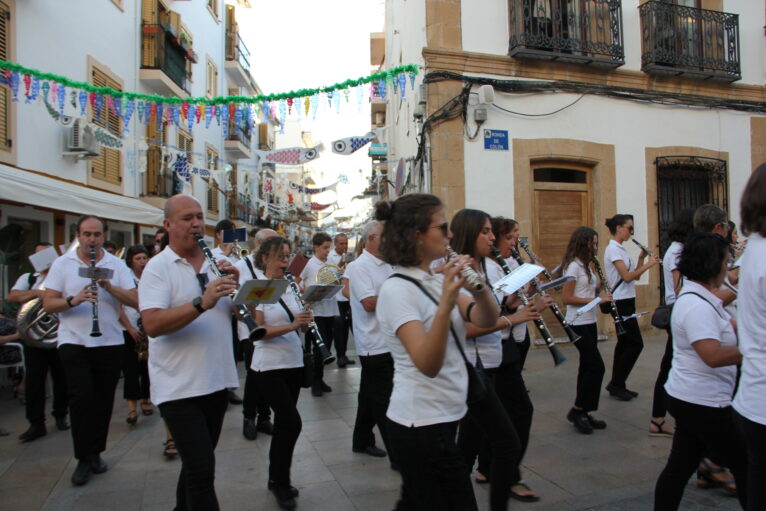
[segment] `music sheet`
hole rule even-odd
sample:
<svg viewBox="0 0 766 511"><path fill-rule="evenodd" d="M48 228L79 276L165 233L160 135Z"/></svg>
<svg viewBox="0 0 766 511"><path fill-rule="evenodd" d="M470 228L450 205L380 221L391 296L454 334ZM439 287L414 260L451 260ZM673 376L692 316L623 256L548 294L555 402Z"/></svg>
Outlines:
<svg viewBox="0 0 766 511"><path fill-rule="evenodd" d="M234 299L234 304L253 305L264 303L271 304L276 303L285 291L288 285L288 281L283 279L261 280L253 279L245 282L241 287Z"/></svg>
<svg viewBox="0 0 766 511"><path fill-rule="evenodd" d="M512 294L525 285L543 271L543 267L527 263L525 263L514 270L498 281L493 286L493 290L508 294Z"/></svg>

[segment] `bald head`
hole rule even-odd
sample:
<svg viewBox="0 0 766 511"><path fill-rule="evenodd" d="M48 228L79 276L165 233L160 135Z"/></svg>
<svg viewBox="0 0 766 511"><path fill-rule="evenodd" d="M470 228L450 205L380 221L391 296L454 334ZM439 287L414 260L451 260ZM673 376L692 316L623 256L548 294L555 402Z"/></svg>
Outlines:
<svg viewBox="0 0 766 511"><path fill-rule="evenodd" d="M204 234L205 230L204 214L198 199L188 195L175 195L167 200L164 210L165 218L162 225L168 232L169 245L176 253L183 256L188 255L198 250L195 234Z"/></svg>
<svg viewBox="0 0 766 511"><path fill-rule="evenodd" d="M181 210L191 207L195 205L201 210L201 205L195 197L188 195L178 194L169 198L166 202L164 208L164 217L166 220L170 219Z"/></svg>
<svg viewBox="0 0 766 511"><path fill-rule="evenodd" d="M257 251L265 240L272 237L278 236L278 233L273 230L268 228L265 228L258 231L255 236L254 251Z"/></svg>

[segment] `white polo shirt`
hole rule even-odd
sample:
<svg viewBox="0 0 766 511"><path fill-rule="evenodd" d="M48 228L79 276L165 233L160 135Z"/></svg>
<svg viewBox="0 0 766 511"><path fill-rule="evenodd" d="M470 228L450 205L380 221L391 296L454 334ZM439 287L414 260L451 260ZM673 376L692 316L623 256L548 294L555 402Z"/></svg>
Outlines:
<svg viewBox="0 0 766 511"><path fill-rule="evenodd" d="M387 413L387 417L398 424L417 427L456 421L462 418L467 410L466 400L468 380L466 367L451 331L448 335L446 352L442 367L436 377L430 378L417 369L396 333L401 326L412 321L420 321L427 332L431 327L437 306L412 283L403 279L393 277L386 280L380 291L376 312L382 333L385 337L393 358L395 367L393 388ZM443 276L439 274L430 274L418 268L395 266L392 271L418 279L435 299L439 300L442 290ZM465 341L465 325L456 305L452 310L450 319L461 343Z"/></svg>
<svg viewBox="0 0 766 511"><path fill-rule="evenodd" d="M340 267L343 257L342 255L337 253L337 252L333 247L328 255L328 263L335 265ZM339 292L335 295L338 302L348 302L349 300L344 296L342 292Z"/></svg>
<svg viewBox="0 0 766 511"><path fill-rule="evenodd" d="M312 285L317 285L317 274L320 268L330 262L324 262L320 260L314 255L307 263L300 275L302 287L305 291ZM310 304L315 317L332 317L340 315L336 299L334 295L332 297Z"/></svg>
<svg viewBox="0 0 766 511"><path fill-rule="evenodd" d="M670 244L663 257L663 275L665 290L665 303L669 305L675 302L676 296L674 286L673 271L677 269L680 256L683 249L683 243L675 241Z"/></svg>
<svg viewBox="0 0 766 511"><path fill-rule="evenodd" d="M138 329L138 320L140 317L140 313L137 309L127 306L123 305L123 309L126 317L133 328ZM132 278L135 284L138 285L139 279L132 270L129 270Z"/></svg>
<svg viewBox="0 0 766 511"><path fill-rule="evenodd" d="M303 367L303 349L300 334L296 331L291 331L281 336L266 340L255 341L251 369L257 372ZM278 302L273 304L259 304L256 309L264 313L265 325L279 326L292 323L282 304ZM301 310L301 306L289 287L281 298L295 317Z"/></svg>
<svg viewBox="0 0 766 511"><path fill-rule="evenodd" d="M491 369L499 367L502 361L502 339L503 331L500 330L474 338L467 338L464 347L467 359L474 365L476 365L477 351L484 368ZM503 293L493 291L494 297L498 304L502 301ZM480 270L478 273L482 281L486 282L485 275ZM460 292L470 297L473 296L465 289L461 289Z"/></svg>
<svg viewBox="0 0 766 511"><path fill-rule="evenodd" d="M733 405L740 414L750 420L762 425L766 425L766 334L766 264L766 239L756 233L751 235L741 261L738 302L738 322L739 344L743 357L740 383Z"/></svg>
<svg viewBox="0 0 766 511"><path fill-rule="evenodd" d="M226 256L223 251L219 245L211 250L211 252L216 261L227 260L233 265L236 265L241 258L236 254L232 251L229 256Z"/></svg>
<svg viewBox="0 0 766 511"><path fill-rule="evenodd" d="M16 290L22 291L26 291L30 290L29 281L30 273L25 273L19 277L11 289L11 291ZM43 282L44 278L41 279L41 274L34 272L33 285L31 289L39 289Z"/></svg>
<svg viewBox="0 0 766 511"><path fill-rule="evenodd" d="M181 329L170 334L149 338L149 368L152 401L157 404L169 401L205 395L228 388L239 387L231 340L231 318L232 302L228 296L218 299L216 306L206 311ZM194 267L185 259L179 256L169 246L150 260L144 270L139 286L139 310L144 311L150 309L168 309L183 305L203 294ZM201 268L201 273L206 273L210 282L217 279L206 259Z"/></svg>
<svg viewBox="0 0 766 511"><path fill-rule="evenodd" d="M627 299L636 297L635 286L636 280L629 282L622 281L619 286L615 290L615 287L621 279L620 275L614 264L615 261L623 261L628 271L634 271L634 266L627 251L623 245L612 239L607 246L604 255L604 260L606 275L610 287L613 291L613 299L618 300Z"/></svg>
<svg viewBox="0 0 766 511"><path fill-rule="evenodd" d="M592 270L588 267L587 273L580 260L576 258L566 268L562 276L575 276L575 283L574 296L580 298L585 298L592 301L596 296L596 291L598 280ZM588 325L596 322L596 311L599 307L595 307L588 311L577 317L578 312L582 306L578 305L567 305L565 319L572 325ZM590 275L590 280L588 277L588 272Z"/></svg>
<svg viewBox="0 0 766 511"><path fill-rule="evenodd" d="M722 301L701 285L686 279L674 305L671 320L671 327L673 342L673 355L671 368L665 387L667 393L677 399L699 405L718 408L729 406L733 396L736 379L737 369L734 365L712 368L705 363L693 347L693 343L706 339L716 339L724 346L737 346L737 339L728 314L723 308ZM692 292L699 293L704 299L692 294L683 295Z"/></svg>
<svg viewBox="0 0 766 511"><path fill-rule="evenodd" d="M75 344L87 347L100 347L124 344L123 330L118 318L122 305L114 296L104 289L99 287L98 296L98 306L99 328L102 333L101 337L93 337L89 335L92 329L92 302L85 302L58 313L59 323L57 338L59 347L66 344ZM87 268L89 264L79 259L75 250L64 254L53 262L46 279L46 289L58 291L65 297L77 295L84 287L91 284L91 280L78 275L79 268ZM113 269L112 285L128 290L136 287L130 271L123 261L101 249L104 256L95 264L97 268Z"/></svg>
<svg viewBox="0 0 766 511"><path fill-rule="evenodd" d="M246 263L245 258L241 258L233 265L239 270L239 285L241 286L246 282L254 279L261 280L265 280L267 279L261 270L257 269L252 260L252 256L248 256L247 259L251 262L255 278ZM238 319L237 324L237 333L239 341L249 340L249 331L244 322Z"/></svg>
<svg viewBox="0 0 766 511"><path fill-rule="evenodd" d="M357 354L361 356L370 356L391 352L386 340L382 333L375 312L367 312L364 308L361 301L367 298L379 296L382 285L393 271L392 267L365 249L359 257L348 265L344 277L349 283L350 306L352 311L353 323L353 331Z"/></svg>
<svg viewBox="0 0 766 511"><path fill-rule="evenodd" d="M506 328L500 331L502 339L508 339L510 332L515 342L522 342L526 339L527 326L526 322L512 326L512 328ZM505 273L500 265L490 258L485 258L488 280L493 284L504 277ZM506 263L512 271L519 267L518 263L511 258L506 260ZM510 295L504 293L496 294L500 300L506 295L510 301L515 295L515 293ZM522 309L523 305L518 308Z"/></svg>

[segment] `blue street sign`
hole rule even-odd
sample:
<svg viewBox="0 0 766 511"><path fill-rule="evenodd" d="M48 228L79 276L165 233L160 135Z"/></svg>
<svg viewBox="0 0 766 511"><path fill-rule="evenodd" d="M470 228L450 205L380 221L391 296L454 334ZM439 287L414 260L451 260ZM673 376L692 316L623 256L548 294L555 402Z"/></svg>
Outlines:
<svg viewBox="0 0 766 511"><path fill-rule="evenodd" d="M484 129L484 149L497 150L509 150L508 139L508 131L504 130L496 130Z"/></svg>

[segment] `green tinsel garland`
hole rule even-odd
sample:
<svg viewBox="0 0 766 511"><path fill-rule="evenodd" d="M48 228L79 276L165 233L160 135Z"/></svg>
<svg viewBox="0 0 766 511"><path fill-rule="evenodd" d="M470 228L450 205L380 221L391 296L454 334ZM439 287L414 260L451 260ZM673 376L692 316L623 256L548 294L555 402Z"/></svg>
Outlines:
<svg viewBox="0 0 766 511"><path fill-rule="evenodd" d="M43 80L56 82L65 86L99 94L128 99L142 100L148 102L162 102L168 104L182 104L186 102L192 104L208 104L213 105L237 103L256 103L293 98L308 97L320 92L329 92L351 88L367 83L376 82L382 80L389 81L400 74L405 73L418 74L418 67L413 64L400 66L364 77L343 81L330 86L312 89L300 89L296 91L254 96L220 96L210 99L203 97L182 98L132 92L119 91L108 87L97 87L89 83L75 81L65 77L28 68L12 62L0 60L0 69L8 69L22 74L26 74Z"/></svg>

